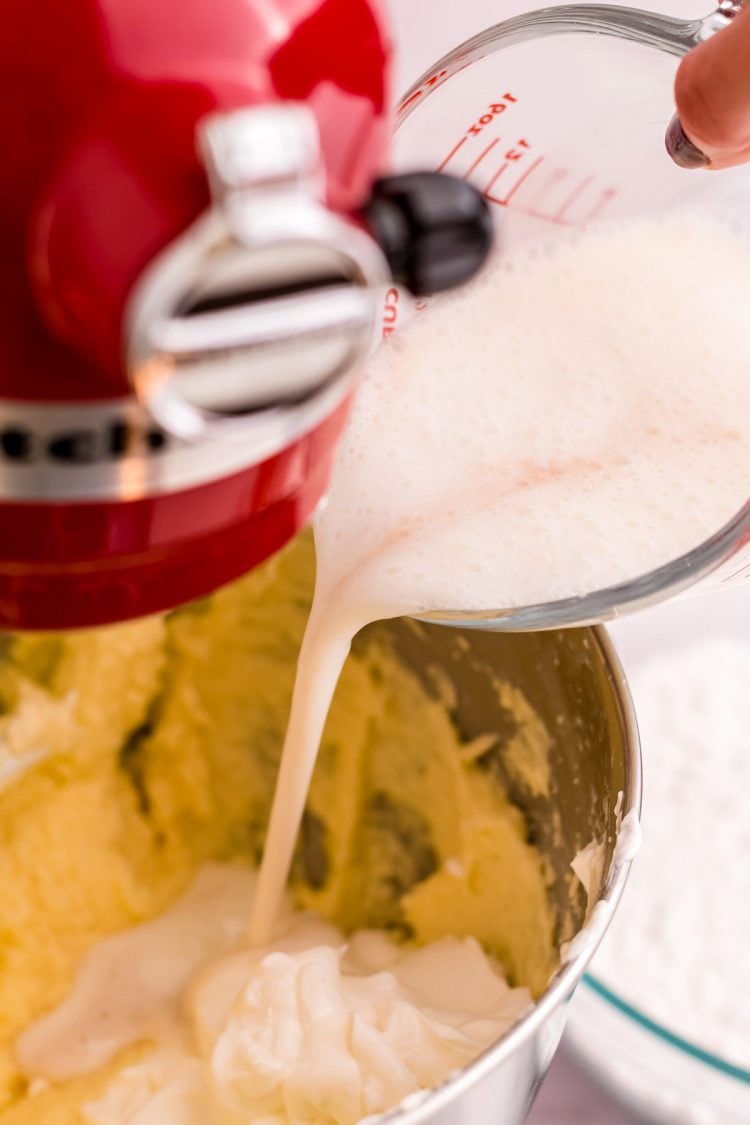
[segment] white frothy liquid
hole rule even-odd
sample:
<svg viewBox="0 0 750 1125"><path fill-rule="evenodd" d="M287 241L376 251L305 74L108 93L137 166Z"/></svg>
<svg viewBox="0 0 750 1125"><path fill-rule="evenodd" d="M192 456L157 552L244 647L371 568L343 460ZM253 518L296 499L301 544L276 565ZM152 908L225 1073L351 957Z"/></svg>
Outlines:
<svg viewBox="0 0 750 1125"><path fill-rule="evenodd" d="M250 939L261 946L271 939L327 711L353 635L371 620L426 610L500 610L581 595L642 575L700 545L740 510L750 493L750 245L725 223L704 214L681 212L669 216L628 221L500 260L468 289L445 299L389 342L369 369L339 454L328 506L315 524L318 576L315 599L299 663L294 699L252 917Z"/></svg>

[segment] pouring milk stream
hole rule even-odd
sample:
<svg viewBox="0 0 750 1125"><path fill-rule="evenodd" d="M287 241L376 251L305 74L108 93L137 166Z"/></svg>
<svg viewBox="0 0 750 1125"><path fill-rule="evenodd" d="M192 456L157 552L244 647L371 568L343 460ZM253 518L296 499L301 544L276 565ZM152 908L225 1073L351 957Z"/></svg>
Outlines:
<svg viewBox="0 0 750 1125"><path fill-rule="evenodd" d="M704 543L742 508L750 489L750 235L697 209L599 227L500 257L468 290L445 298L387 343L367 373L337 462L328 505L316 521L317 580L315 598L300 656L293 702L250 927L251 942L268 943L287 876L323 727L339 674L354 634L373 619L441 610L493 610L578 596L638 577Z"/></svg>

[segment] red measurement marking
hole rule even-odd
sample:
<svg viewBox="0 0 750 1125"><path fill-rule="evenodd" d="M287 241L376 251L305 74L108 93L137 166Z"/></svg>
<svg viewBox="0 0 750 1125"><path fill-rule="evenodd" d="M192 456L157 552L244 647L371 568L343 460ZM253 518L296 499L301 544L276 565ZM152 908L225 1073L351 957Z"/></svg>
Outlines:
<svg viewBox="0 0 750 1125"><path fill-rule="evenodd" d="M506 194L504 198L500 198L488 195L487 198L491 201L503 206L507 206L513 197L522 185L531 175L544 161L544 156L538 158L528 166L525 171L521 174Z"/></svg>
<svg viewBox="0 0 750 1125"><path fill-rule="evenodd" d="M750 563L744 565L738 570L721 579L722 584L724 583L733 581L742 576L750 577Z"/></svg>
<svg viewBox="0 0 750 1125"><path fill-rule="evenodd" d="M589 175L577 184L572 191L562 202L555 214L555 218L559 220L563 219L565 213L570 207L586 190L593 180L593 176Z"/></svg>
<svg viewBox="0 0 750 1125"><path fill-rule="evenodd" d="M466 136L462 137L439 166L437 170L442 172L446 166L467 140Z"/></svg>
<svg viewBox="0 0 750 1125"><path fill-rule="evenodd" d="M559 226L568 227L576 225L568 220L559 218L554 214L545 213L531 208L520 207L515 209L522 213L533 218L549 222Z"/></svg>
<svg viewBox="0 0 750 1125"><path fill-rule="evenodd" d="M505 153L505 157L508 162L515 162L523 158L530 147L529 142L524 139L520 139L517 143L517 147L512 147Z"/></svg>
<svg viewBox="0 0 750 1125"><path fill-rule="evenodd" d="M383 313L382 336L384 339L394 331L398 317L398 306L400 294L397 288L393 287L388 290L385 296L385 300Z"/></svg>
<svg viewBox="0 0 750 1125"><path fill-rule="evenodd" d="M493 123L494 119L499 115L505 112L512 104L516 103L517 100L513 95L505 93L499 101L488 104L485 111L474 124L469 127L467 135L478 136L484 128Z"/></svg>
<svg viewBox="0 0 750 1125"><path fill-rule="evenodd" d="M480 154L474 161L463 175L462 179L467 179L474 171L481 162L494 147L499 142L500 138L495 138Z"/></svg>
<svg viewBox="0 0 750 1125"><path fill-rule="evenodd" d="M410 105L426 93L430 92L438 85L448 77L448 70L444 69L439 72L431 76L409 97L402 102L399 108L399 116Z"/></svg>
<svg viewBox="0 0 750 1125"><path fill-rule="evenodd" d="M551 170L545 181L545 182L540 194L539 191L534 201L532 201L532 205L540 204L566 180L568 179L568 173L566 169L557 167Z"/></svg>
<svg viewBox="0 0 750 1125"><path fill-rule="evenodd" d="M493 202L502 203L502 201L497 199L490 194L491 189L506 169L511 165L506 161L501 166L497 172L492 177L486 186L483 193L488 200Z"/></svg>
<svg viewBox="0 0 750 1125"><path fill-rule="evenodd" d="M404 100L401 104L400 109L401 112L410 105L422 96L423 90L421 88L416 91L408 98Z"/></svg>
<svg viewBox="0 0 750 1125"><path fill-rule="evenodd" d="M616 188L608 188L603 190L599 199L588 214L583 222L588 223L598 216L601 212L617 194Z"/></svg>

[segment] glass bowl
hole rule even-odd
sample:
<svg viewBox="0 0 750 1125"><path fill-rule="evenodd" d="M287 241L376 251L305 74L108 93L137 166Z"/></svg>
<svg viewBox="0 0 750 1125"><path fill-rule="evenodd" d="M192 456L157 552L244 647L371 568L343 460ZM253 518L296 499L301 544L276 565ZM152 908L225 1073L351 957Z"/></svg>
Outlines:
<svg viewBox="0 0 750 1125"><path fill-rule="evenodd" d="M610 1093L650 1122L679 1125L747 1125L750 1120L750 1072L678 1035L626 1001L591 972L584 976L571 1007L565 1041L585 1067Z"/></svg>
<svg viewBox="0 0 750 1125"><path fill-rule="evenodd" d="M616 967L595 957L572 1002L565 1042L584 1066L607 1091L646 1120L661 1125L746 1125L750 1122L750 1041L745 1066L715 1053L676 1026L672 1026L656 1006L648 1012L626 999L624 983L617 980ZM635 617L623 619L609 628L627 674L650 655L676 653L693 640L712 637L747 638L747 624L750 619L750 592L740 589L668 604ZM646 813L644 832L648 832L649 787L646 773L644 798ZM642 731L644 760L648 771L649 748L647 732ZM629 903L626 895L619 921L626 921ZM705 956L722 956L716 949L706 950ZM638 715L638 691L634 689L634 705ZM737 1004L746 1004L749 998L738 995Z"/></svg>

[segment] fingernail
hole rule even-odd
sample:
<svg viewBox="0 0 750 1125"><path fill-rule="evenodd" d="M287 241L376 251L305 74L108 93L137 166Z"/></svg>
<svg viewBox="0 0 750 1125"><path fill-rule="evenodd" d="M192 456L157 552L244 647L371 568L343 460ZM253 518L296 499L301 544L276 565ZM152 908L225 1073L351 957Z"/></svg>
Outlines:
<svg viewBox="0 0 750 1125"><path fill-rule="evenodd" d="M675 163L682 168L689 169L705 168L709 165L710 161L706 155L690 141L683 129L679 116L675 113L667 129L665 137L665 143L667 151Z"/></svg>

